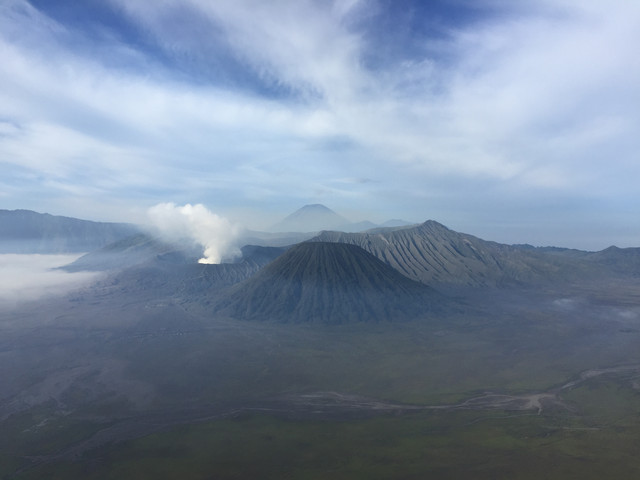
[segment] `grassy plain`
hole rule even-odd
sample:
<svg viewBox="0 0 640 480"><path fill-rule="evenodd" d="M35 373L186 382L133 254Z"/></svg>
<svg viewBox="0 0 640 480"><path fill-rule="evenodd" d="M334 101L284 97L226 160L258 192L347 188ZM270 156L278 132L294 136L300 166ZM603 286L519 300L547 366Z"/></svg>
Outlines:
<svg viewBox="0 0 640 480"><path fill-rule="evenodd" d="M600 292L596 303L578 291L562 296L541 292L484 292L483 299L448 316L407 323L352 324L339 326L295 325L211 319L200 306L185 308L176 300L162 304L134 302L115 311L107 302L47 312L37 334L6 325L0 356L24 374L7 368L0 439L0 479L60 478L117 479L140 478L226 479L245 478L522 478L637 478L640 473L640 388L640 312L637 305ZM514 395L548 392L559 400L545 405L541 412L487 407L384 411L346 406L319 413L310 407L293 414L285 409L287 400L316 392L334 392L410 406L452 406L487 393Z"/></svg>
<svg viewBox="0 0 640 480"><path fill-rule="evenodd" d="M572 416L564 414L540 415L511 415L471 411L441 413L424 413L346 421L287 420L265 415L246 414L236 418L174 428L169 431L118 444L106 446L79 461L64 461L34 469L18 478L49 478L126 479L131 478L184 479L289 478L312 479L332 478L343 479L433 478L520 479L558 478L569 479L636 478L640 471L640 462L637 458L640 430L638 423L612 426L586 427Z"/></svg>

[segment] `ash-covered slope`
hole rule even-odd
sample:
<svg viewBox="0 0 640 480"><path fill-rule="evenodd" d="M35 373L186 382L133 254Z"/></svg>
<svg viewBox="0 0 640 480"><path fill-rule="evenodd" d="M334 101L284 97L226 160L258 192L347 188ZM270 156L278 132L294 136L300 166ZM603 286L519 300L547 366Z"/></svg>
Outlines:
<svg viewBox="0 0 640 480"><path fill-rule="evenodd" d="M396 321L425 316L442 305L444 298L428 287L405 277L358 246L334 243L306 242L292 247L285 253L246 281L233 287L215 306L216 311L236 318L252 320L266 320L291 323L313 322L331 324L358 322Z"/></svg>
<svg viewBox="0 0 640 480"><path fill-rule="evenodd" d="M71 253L91 251L139 232L138 228L130 224L97 222L68 217L50 215L27 210L0 210L0 253Z"/></svg>
<svg viewBox="0 0 640 480"><path fill-rule="evenodd" d="M407 277L429 285L496 286L567 280L589 272L588 266L576 260L524 250L516 247L483 240L471 235L455 232L434 221L428 221L414 227L376 230L371 232L349 233L330 231L323 232L309 241L335 242L357 245L375 256Z"/></svg>
<svg viewBox="0 0 640 480"><path fill-rule="evenodd" d="M189 261L196 262L200 251L190 246L184 247L170 244L148 234L140 233L112 243L94 251L84 255L62 269L70 272L87 271L102 271L119 270L148 262L157 257L168 255L181 258L185 264Z"/></svg>
<svg viewBox="0 0 640 480"><path fill-rule="evenodd" d="M132 294L159 299L170 297L184 303L208 303L226 288L247 279L283 253L286 249L282 247L262 247L249 245L241 248L242 256L233 263L211 264L199 264L196 257L191 258L184 251L174 250L159 253L140 262L134 262L127 268L113 270L102 280L92 287L93 293L101 296L107 294L111 296L121 294L128 295ZM155 244L151 243L150 250L154 250ZM145 250L146 254L152 253Z"/></svg>

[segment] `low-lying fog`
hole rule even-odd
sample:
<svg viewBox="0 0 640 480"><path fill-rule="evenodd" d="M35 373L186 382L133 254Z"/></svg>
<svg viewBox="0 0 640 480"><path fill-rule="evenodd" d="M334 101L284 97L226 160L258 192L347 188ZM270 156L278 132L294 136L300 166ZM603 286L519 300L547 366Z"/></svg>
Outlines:
<svg viewBox="0 0 640 480"><path fill-rule="evenodd" d="M9 308L17 306L22 302L40 299L46 297L62 295L91 282L98 274L90 272L69 273L55 268L71 263L80 256L76 254L70 255L18 254L0 254L0 308Z"/></svg>

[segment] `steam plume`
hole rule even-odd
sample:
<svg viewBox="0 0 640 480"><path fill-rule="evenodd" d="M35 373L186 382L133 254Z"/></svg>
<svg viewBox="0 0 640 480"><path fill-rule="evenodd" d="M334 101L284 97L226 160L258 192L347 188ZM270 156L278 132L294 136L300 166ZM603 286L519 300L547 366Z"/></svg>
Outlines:
<svg viewBox="0 0 640 480"><path fill-rule="evenodd" d="M202 246L204 250L203 258L199 259L199 263L210 264L220 263L224 258L236 256L240 253L235 243L240 231L239 227L228 220L213 213L201 204L178 206L173 203L161 203L149 209L149 216L152 222L161 234L173 240L183 240L187 238Z"/></svg>

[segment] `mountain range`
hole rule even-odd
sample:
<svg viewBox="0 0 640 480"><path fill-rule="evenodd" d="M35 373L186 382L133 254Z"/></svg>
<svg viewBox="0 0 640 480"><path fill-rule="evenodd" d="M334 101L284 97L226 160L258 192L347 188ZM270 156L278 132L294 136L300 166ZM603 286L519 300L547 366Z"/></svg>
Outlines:
<svg viewBox="0 0 640 480"><path fill-rule="evenodd" d="M471 235L456 232L435 221L430 220L416 226L380 229L359 233L349 233L333 231L326 231L313 238L313 241L346 243L359 246L411 279L430 285L495 286L567 280L584 272L579 263L561 255L551 255L535 250L529 250L483 240Z"/></svg>
<svg viewBox="0 0 640 480"><path fill-rule="evenodd" d="M267 320L294 323L338 323L427 318L432 310L448 304L438 292L451 292L461 288L523 287L566 284L605 278L627 278L640 275L640 249L622 249L611 247L600 252L590 252L552 247L538 248L527 245L505 245L454 231L432 220L416 225L376 228L361 232L324 231L314 236L292 233L259 235L257 231L251 239L261 244L243 246L241 257L230 263L206 265L196 263L202 252L191 245L168 243L125 224L104 224L24 212L17 217L38 219L43 227L41 237L30 233L41 251L68 251L73 247L106 244L63 268L68 271L102 271L106 274L94 287L94 292L129 293L151 297L172 297L188 308L192 306L209 310L212 314L252 320ZM296 211L292 221L307 225L321 217L336 219L330 210L320 206L308 206ZM24 229L0 235L3 240L25 237L30 230ZM278 239L303 239L293 245L270 246Z"/></svg>
<svg viewBox="0 0 640 480"><path fill-rule="evenodd" d="M82 282L35 299L0 302L0 432L0 478L130 478L151 477L282 478L292 473L335 477L347 457L370 467L361 478L520 478L523 465L538 465L543 457L558 467L549 477L546 464L526 478L562 478L577 470L576 478L636 478L634 441L640 433L638 383L640 372L640 249L610 247L598 252L527 245L505 245L455 231L431 219L421 224L378 227L362 232L244 232L238 258L223 264L199 264L203 249L189 240L172 241L140 230L100 246L62 269L34 274L31 284L17 277L32 270L1 267L3 294L20 297L25 289L41 290L40 277ZM37 214L42 232L31 236L48 251L72 244L82 230L45 230L48 217ZM50 262L39 255L2 255L1 261ZM347 477L360 473L349 460ZM309 458L316 459L306 471L300 468ZM247 462L256 468L239 471Z"/></svg>
<svg viewBox="0 0 640 480"><path fill-rule="evenodd" d="M0 210L0 253L44 253L48 254L59 253L75 253L88 252L125 238L139 232L138 228L132 224L96 222L68 217L39 213L27 210Z"/></svg>

